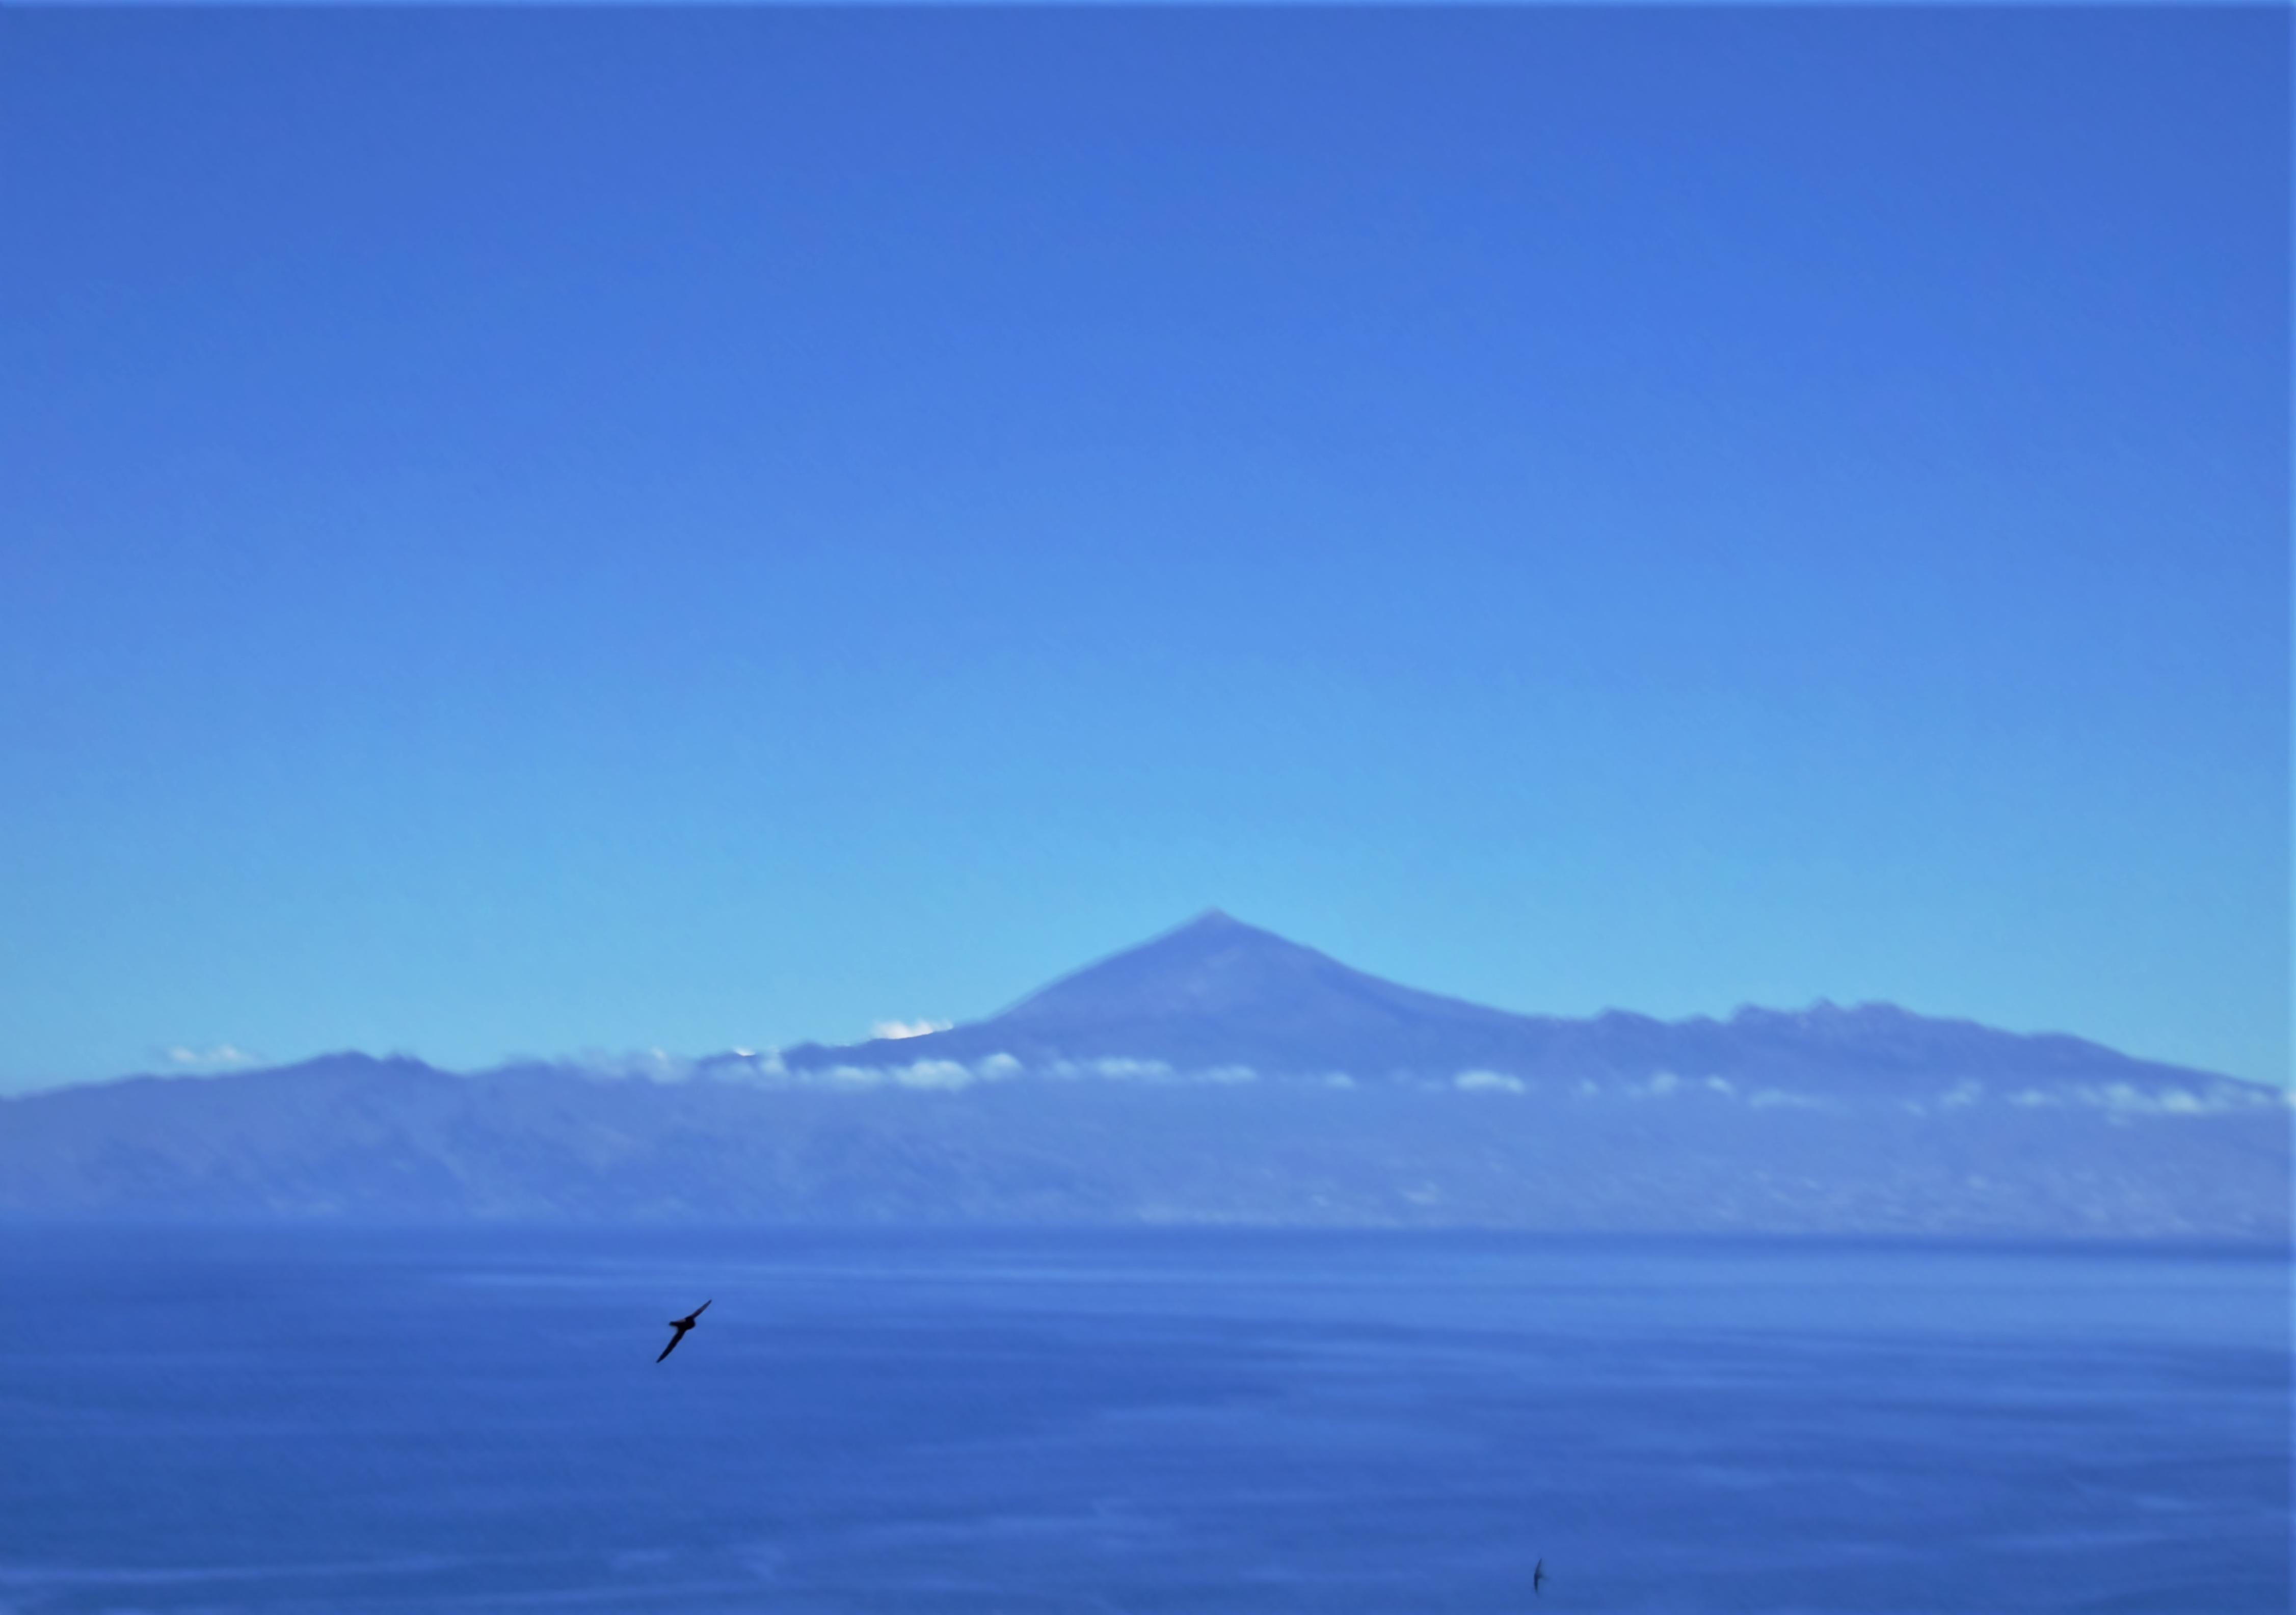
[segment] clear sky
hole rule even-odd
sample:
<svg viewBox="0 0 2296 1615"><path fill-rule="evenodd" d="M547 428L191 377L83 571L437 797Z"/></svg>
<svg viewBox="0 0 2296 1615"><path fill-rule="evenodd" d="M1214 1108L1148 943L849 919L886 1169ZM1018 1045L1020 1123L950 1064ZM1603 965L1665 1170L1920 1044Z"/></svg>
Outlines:
<svg viewBox="0 0 2296 1615"><path fill-rule="evenodd" d="M349 1046L477 1067L507 1055L850 1040L881 1020L967 1019L1214 904L1386 976L1523 1012L1691 1013L1875 998L2279 1081L2289 1066L2289 18L2284 11L45 11L7 8L0 29L0 1087Z"/></svg>

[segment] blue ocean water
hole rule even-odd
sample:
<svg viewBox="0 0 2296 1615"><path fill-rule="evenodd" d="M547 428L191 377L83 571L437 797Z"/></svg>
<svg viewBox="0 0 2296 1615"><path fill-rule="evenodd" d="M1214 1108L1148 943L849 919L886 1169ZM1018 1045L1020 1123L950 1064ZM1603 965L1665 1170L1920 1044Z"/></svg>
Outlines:
<svg viewBox="0 0 2296 1615"><path fill-rule="evenodd" d="M669 1231L13 1231L0 1240L0 1610L12 1612L476 1611L1388 1615L1521 1615L1525 1611L2271 1611L2291 1608L2289 1275L2282 1258L2258 1254L1546 1241L1480 1235L1160 1233L925 1236ZM709 1299L701 1326L658 1366L667 1321Z"/></svg>

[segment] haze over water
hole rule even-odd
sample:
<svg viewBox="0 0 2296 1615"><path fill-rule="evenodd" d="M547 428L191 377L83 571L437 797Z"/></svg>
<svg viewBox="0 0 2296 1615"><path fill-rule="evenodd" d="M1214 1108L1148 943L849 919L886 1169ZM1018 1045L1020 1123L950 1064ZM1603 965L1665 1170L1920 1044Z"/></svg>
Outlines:
<svg viewBox="0 0 2296 1615"><path fill-rule="evenodd" d="M1299 1615L1480 1615L1531 1608L1530 1567L1548 1562L1542 1611L2284 1611L2289 1595L2288 1273L2280 1255L1554 1241L1469 1235L1284 1235L1205 1231L1022 1235L645 1232L14 1231L0 1235L0 1280L13 1299L0 1357L0 1608L14 1615L209 1611L1297 1611ZM716 1303L668 1364L654 1365L668 1322L708 1298Z"/></svg>

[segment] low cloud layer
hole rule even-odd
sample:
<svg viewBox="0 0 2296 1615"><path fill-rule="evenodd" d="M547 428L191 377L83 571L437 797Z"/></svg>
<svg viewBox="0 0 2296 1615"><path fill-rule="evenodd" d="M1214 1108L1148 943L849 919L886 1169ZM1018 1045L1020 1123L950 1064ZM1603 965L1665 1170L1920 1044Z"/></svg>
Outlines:
<svg viewBox="0 0 2296 1615"><path fill-rule="evenodd" d="M951 1021L919 1019L907 1021L895 1020L874 1022L871 1037L880 1040L898 1040L916 1037L950 1029Z"/></svg>
<svg viewBox="0 0 2296 1615"><path fill-rule="evenodd" d="M226 1043L202 1049L184 1045L173 1045L164 1051L164 1057L171 1068L178 1070L198 1072L226 1070L260 1064L260 1057Z"/></svg>
<svg viewBox="0 0 2296 1615"><path fill-rule="evenodd" d="M586 1051L571 1063L587 1075L612 1078L632 1078L666 1083L684 1081L695 1073L697 1062L659 1047L631 1051Z"/></svg>
<svg viewBox="0 0 2296 1615"><path fill-rule="evenodd" d="M2075 1083L1997 1088L1973 1078L1943 1079L1926 1090L1810 1091L1747 1079L1657 1070L1642 1077L1532 1078L1492 1069L1464 1069L1444 1079L1398 1073L1367 1078L1344 1071L1270 1076L1242 1063L1187 1070L1158 1059L1111 1057L1028 1064L1006 1053L971 1062L940 1059L790 1069L776 1052L737 1050L689 1068L657 1052L585 1062L590 1069L666 1080L694 1069L715 1078L772 1086L954 1091L1026 1078L1054 1082L1099 1081L1164 1086L1230 1086L1266 1081L1341 1091L1399 1082L1413 1087L1571 1103L1724 1104L1760 1111L1808 1111L1840 1113L1882 1104L1917 1116L1951 1117L1985 1107L2100 1111L2115 1119L2199 1117L2284 1106L2296 1108L2296 1094L2231 1082L2187 1086Z"/></svg>

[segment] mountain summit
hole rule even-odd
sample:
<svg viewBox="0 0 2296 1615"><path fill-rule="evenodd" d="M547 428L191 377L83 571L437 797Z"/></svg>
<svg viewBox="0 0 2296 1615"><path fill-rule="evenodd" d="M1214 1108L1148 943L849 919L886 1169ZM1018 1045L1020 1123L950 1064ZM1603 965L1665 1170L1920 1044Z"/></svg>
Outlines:
<svg viewBox="0 0 2296 1615"><path fill-rule="evenodd" d="M1492 1028L1522 1018L1383 980L1341 963L1327 955L1212 909L1173 930L1061 979L994 1018L998 1027L1068 1033L1119 1023L1169 1025L1185 1022L1243 1035L1341 1028L1374 1037L1432 1020Z"/></svg>
<svg viewBox="0 0 2296 1615"><path fill-rule="evenodd" d="M1028 1065L1100 1061L1152 1062L1183 1071L1243 1068L1271 1075L1403 1070L1497 1050L1546 1023L1392 983L1349 967L1312 949L1212 908L1175 930L1060 979L988 1020L921 1037L834 1048L807 1045L783 1053L791 1070L890 1059L974 1061L1003 1055Z"/></svg>
<svg viewBox="0 0 2296 1615"><path fill-rule="evenodd" d="M1475 1040L1516 1033L1535 1023L1515 1015L1385 981L1214 909L1174 930L1064 977L980 1026L981 1036L1082 1055L1150 1054L1177 1063L1246 1064L1287 1070L1406 1063L1432 1053L1439 1036Z"/></svg>

